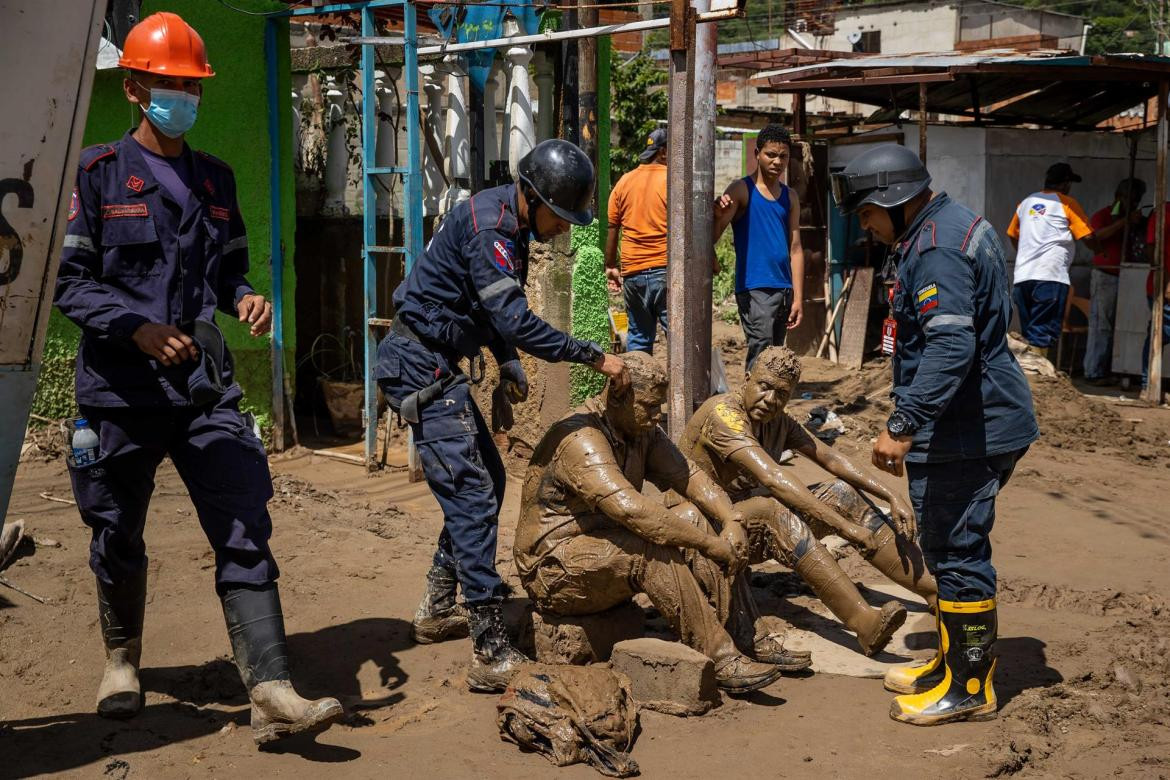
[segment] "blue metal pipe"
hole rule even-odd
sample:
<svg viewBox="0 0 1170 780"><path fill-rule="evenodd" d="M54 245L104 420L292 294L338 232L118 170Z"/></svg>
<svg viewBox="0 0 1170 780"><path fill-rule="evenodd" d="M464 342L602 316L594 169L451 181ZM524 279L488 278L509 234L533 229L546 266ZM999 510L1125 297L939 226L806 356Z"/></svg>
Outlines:
<svg viewBox="0 0 1170 780"><path fill-rule="evenodd" d="M420 108L419 101L419 73L416 8L412 1L404 4L404 73L406 78L407 96L406 122L408 155L407 164L408 171L405 175L405 211L404 218L406 255L405 260L405 272L409 273L415 261L421 254L423 246L422 182L419 125Z"/></svg>
<svg viewBox="0 0 1170 780"><path fill-rule="evenodd" d="M375 110L375 49L370 45L363 45L361 51L363 203L363 225L364 235L363 258L363 284L365 305L364 342L364 397L363 420L365 431L365 457L367 468L372 469L375 462L377 427L377 398L372 369L376 358L376 344L373 330L367 321L376 311L376 279L375 254L369 248L377 244L376 228L377 218L375 175L373 171L376 155L377 114ZM376 34L372 4L368 3L361 10L362 35L368 36Z"/></svg>

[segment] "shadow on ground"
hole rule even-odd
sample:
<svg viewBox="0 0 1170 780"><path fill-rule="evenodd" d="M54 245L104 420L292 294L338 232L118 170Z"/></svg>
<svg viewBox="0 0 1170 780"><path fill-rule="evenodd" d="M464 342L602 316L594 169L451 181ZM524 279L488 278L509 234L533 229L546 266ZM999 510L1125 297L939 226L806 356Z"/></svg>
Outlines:
<svg viewBox="0 0 1170 780"><path fill-rule="evenodd" d="M151 703L129 721L104 720L91 711L47 715L22 720L0 721L0 778L19 778L65 771L93 764L103 767L105 777L126 777L132 769L133 754L215 734L230 724L247 731L249 724L248 698L233 664L220 657L200 665L142 669L141 679L145 692L164 695L174 700ZM288 637L294 680L300 694L311 699L327 695L339 698L347 709L346 723L359 727L370 721L354 709L388 706L405 698L400 689L408 678L397 662L397 654L409 645L409 623L395 619L373 617ZM265 747L266 751L297 754L307 761L330 763L356 760L362 754L352 749L329 744L327 731L321 735L293 737ZM377 667L386 695L376 700L365 700L357 672L370 661Z"/></svg>

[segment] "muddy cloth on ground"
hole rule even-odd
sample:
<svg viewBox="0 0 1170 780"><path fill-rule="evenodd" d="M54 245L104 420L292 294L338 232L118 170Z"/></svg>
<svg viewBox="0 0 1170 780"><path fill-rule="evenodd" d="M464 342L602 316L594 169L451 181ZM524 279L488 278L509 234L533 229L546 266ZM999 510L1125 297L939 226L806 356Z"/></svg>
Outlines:
<svg viewBox="0 0 1170 780"><path fill-rule="evenodd" d="M630 681L627 677L604 666L585 667L533 664L524 666L512 680L497 704L497 721L502 739L542 754L558 767L586 762L606 776L629 777L639 773L639 767L630 754L637 726L637 708L632 698Z"/></svg>

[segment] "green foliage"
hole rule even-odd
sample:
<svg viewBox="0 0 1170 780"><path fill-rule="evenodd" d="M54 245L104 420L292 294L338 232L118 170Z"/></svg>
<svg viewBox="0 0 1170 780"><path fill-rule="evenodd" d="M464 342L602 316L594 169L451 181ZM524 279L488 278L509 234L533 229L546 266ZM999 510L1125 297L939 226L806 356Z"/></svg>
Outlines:
<svg viewBox="0 0 1170 780"><path fill-rule="evenodd" d="M610 333L608 311L609 301L604 272L604 253L597 247L598 224L595 220L590 226L572 228L571 245L576 255L573 268L572 283L571 326L573 336L605 345L609 343ZM605 377L588 367L574 364L571 369L571 404L575 406L588 398L600 393L604 386Z"/></svg>
<svg viewBox="0 0 1170 780"><path fill-rule="evenodd" d="M713 303L717 305L726 299L734 293L735 255L731 230L726 230L715 246L715 253L720 265L720 272L713 277Z"/></svg>
<svg viewBox="0 0 1170 780"><path fill-rule="evenodd" d="M75 393L75 363L78 350L80 331L55 310L50 318L41 367L31 409L33 414L50 419L60 419L77 416Z"/></svg>
<svg viewBox="0 0 1170 780"><path fill-rule="evenodd" d="M612 120L611 181L615 183L620 176L638 165L638 158L645 136L667 118L668 96L665 88L666 74L644 51L624 63L620 53L614 50L612 54L612 101L611 106Z"/></svg>
<svg viewBox="0 0 1170 780"><path fill-rule="evenodd" d="M1133 52L1152 53L1155 47L1155 37L1151 26L1146 3L1135 0L1082 0L1060 5L1058 10L1062 13L1081 15L1092 25L1086 40L1086 54ZM1052 5L1045 0L1014 0L1020 6L1042 10L1047 9Z"/></svg>

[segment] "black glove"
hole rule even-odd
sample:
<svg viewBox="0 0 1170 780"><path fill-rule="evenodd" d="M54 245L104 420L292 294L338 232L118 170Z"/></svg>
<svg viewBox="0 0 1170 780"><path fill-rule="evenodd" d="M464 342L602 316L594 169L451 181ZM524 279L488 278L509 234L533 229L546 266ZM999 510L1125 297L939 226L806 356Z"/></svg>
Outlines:
<svg viewBox="0 0 1170 780"><path fill-rule="evenodd" d="M498 389L502 389L507 400L514 404L527 400L529 392L529 385L523 368L518 358L504 363L499 367L500 376Z"/></svg>
<svg viewBox="0 0 1170 780"><path fill-rule="evenodd" d="M508 397L505 384L500 383L492 393L491 428L493 433L510 430L514 423L512 404Z"/></svg>

